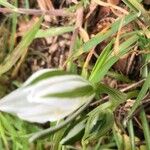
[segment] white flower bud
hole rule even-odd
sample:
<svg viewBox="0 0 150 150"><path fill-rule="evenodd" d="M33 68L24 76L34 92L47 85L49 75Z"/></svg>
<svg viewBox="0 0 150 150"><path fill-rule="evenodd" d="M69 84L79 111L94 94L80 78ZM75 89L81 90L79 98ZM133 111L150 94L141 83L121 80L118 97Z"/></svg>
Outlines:
<svg viewBox="0 0 150 150"><path fill-rule="evenodd" d="M89 82L78 75L74 75L63 71L62 70L52 69L44 69L39 71L38 71L31 76L23 85L22 87L14 91L0 100L0 111L2 111L14 114L21 118L21 119L33 122L43 123L49 121L56 121L61 119L67 116L73 112L81 106L86 102L90 100L92 100L95 95L95 94L94 90L92 86Z"/></svg>

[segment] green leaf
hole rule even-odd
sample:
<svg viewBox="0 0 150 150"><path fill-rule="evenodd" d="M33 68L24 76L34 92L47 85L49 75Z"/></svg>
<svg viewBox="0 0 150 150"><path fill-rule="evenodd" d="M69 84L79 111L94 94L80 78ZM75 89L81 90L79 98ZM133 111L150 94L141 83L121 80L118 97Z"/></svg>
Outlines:
<svg viewBox="0 0 150 150"><path fill-rule="evenodd" d="M0 64L0 76L11 69L16 63L24 53L33 40L39 28L42 21L42 18L32 26L24 36L22 40L13 51L9 54L8 55L4 61L2 61L4 62Z"/></svg>
<svg viewBox="0 0 150 150"><path fill-rule="evenodd" d="M2 121L0 121L0 136L2 140L2 142L4 143L6 150L9 146L6 135L5 134L5 129L2 123ZM1 117L1 113L0 115Z"/></svg>
<svg viewBox="0 0 150 150"><path fill-rule="evenodd" d="M150 73L149 73L144 83L140 92L139 93L137 98L136 99L136 100L128 114L126 120L124 122L125 126L129 118L131 118L131 117L139 105L141 105L141 102L146 94L146 93L148 90L150 86Z"/></svg>
<svg viewBox="0 0 150 150"><path fill-rule="evenodd" d="M119 28L120 24L122 20L122 18L118 20L114 23L112 25L109 30L105 33L99 33L94 37L87 42L83 45L83 52L86 52L97 45L98 44L100 43L111 36L113 34L117 32ZM129 23L130 22L137 18L137 14L130 14L126 16L125 15L124 21L122 25L122 27Z"/></svg>
<svg viewBox="0 0 150 150"><path fill-rule="evenodd" d="M56 150L61 150L62 149L62 145L61 142L60 142L63 137L65 133L68 128L68 126L71 124L66 125L63 129L61 129L58 131L53 135L53 140L52 138L53 142L53 148L51 149ZM50 135L51 135L51 134L50 133Z"/></svg>
<svg viewBox="0 0 150 150"><path fill-rule="evenodd" d="M111 102L114 107L116 107L120 105L121 103L125 102L125 101L127 97L128 96L124 93L123 93L116 89L114 89L106 85L102 84L99 85L97 90L99 91L97 92L107 93L110 97Z"/></svg>
<svg viewBox="0 0 150 150"><path fill-rule="evenodd" d="M99 111L99 110L104 111L106 109L111 109L113 112L121 103L125 102L126 98L127 100L127 95L124 93L123 93L116 89L110 88L109 86L102 84L98 84L96 88L95 86L96 90L97 95L98 94L102 94L104 93L109 95L109 101L100 105L90 112L89 113L88 115L91 115Z"/></svg>
<svg viewBox="0 0 150 150"><path fill-rule="evenodd" d="M17 8L11 4L9 3L5 0L0 0L0 5L1 5L7 8L17 10Z"/></svg>
<svg viewBox="0 0 150 150"><path fill-rule="evenodd" d="M44 30L40 29L37 33L35 37L36 38L41 38L46 37L57 36L68 32L72 32L74 30L74 26L67 26L63 27L55 27Z"/></svg>
<svg viewBox="0 0 150 150"><path fill-rule="evenodd" d="M147 25L149 25L150 23L150 18L149 14L144 8L142 4L136 0L123 0L131 9L135 11L140 13L141 14L143 18L142 18Z"/></svg>
<svg viewBox="0 0 150 150"><path fill-rule="evenodd" d="M119 53L116 55L112 54L114 55L110 55L106 62L99 66L98 64L96 69L95 67L95 69L94 73L92 73L89 79L93 84L96 83L98 83L104 76L105 75L106 75L108 71L115 62L120 59L120 57L127 53L131 48L131 44L132 45L138 40L138 36L136 35L134 35L120 45L119 48Z"/></svg>
<svg viewBox="0 0 150 150"><path fill-rule="evenodd" d="M66 136L62 139L60 143L64 145L69 144L76 141L81 134L84 130L85 128L85 126L86 120L83 120L77 124L73 127L72 128Z"/></svg>
<svg viewBox="0 0 150 150"><path fill-rule="evenodd" d="M120 150L124 149L124 141L123 136L121 132L122 132L115 123L114 123L112 131L113 132L113 136L117 146L118 150Z"/></svg>
<svg viewBox="0 0 150 150"><path fill-rule="evenodd" d="M95 140L107 133L112 127L112 126L114 122L113 112L109 109L104 110L106 111L102 111L100 110L89 116L88 120L86 125L85 132L83 139L83 140L86 144L88 141Z"/></svg>
<svg viewBox="0 0 150 150"><path fill-rule="evenodd" d="M116 33L117 32L121 22L122 22L122 18L120 19L119 19L114 23L113 23L108 31L107 29L107 32L103 33L99 33L88 41L87 42L82 45L84 46L82 46L72 54L72 56L68 58L67 62L70 61L74 60L72 59L76 59L82 54L88 52L94 47L111 36L112 35ZM137 14L131 13L133 14L130 14L124 17L124 20L122 24L122 27L126 25L138 17L138 14Z"/></svg>
<svg viewBox="0 0 150 150"><path fill-rule="evenodd" d="M98 58L95 65L94 66L92 70L91 74L89 78L89 81L92 77L93 78L97 76L97 72L99 72L99 70L97 69L99 69L103 66L107 59L110 54L110 53L112 49L112 43L113 45L112 40L104 49Z"/></svg>
<svg viewBox="0 0 150 150"><path fill-rule="evenodd" d="M142 121L142 126L144 134L146 144L147 150L150 150L150 129L149 122L147 118L147 114L146 114L144 109L142 108L140 115L141 123Z"/></svg>

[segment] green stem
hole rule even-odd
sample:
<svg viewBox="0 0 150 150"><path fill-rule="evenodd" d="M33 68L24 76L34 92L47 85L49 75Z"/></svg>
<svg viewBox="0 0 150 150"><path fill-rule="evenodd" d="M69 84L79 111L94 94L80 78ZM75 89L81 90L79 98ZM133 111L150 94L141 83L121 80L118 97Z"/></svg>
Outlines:
<svg viewBox="0 0 150 150"><path fill-rule="evenodd" d="M133 121L131 120L129 120L128 127L129 134L130 138L131 148L131 150L136 150L135 143L135 139L133 125Z"/></svg>
<svg viewBox="0 0 150 150"><path fill-rule="evenodd" d="M140 114L140 116L142 123L143 130L146 143L147 149L148 150L150 150L150 129L146 116L144 109L143 108Z"/></svg>

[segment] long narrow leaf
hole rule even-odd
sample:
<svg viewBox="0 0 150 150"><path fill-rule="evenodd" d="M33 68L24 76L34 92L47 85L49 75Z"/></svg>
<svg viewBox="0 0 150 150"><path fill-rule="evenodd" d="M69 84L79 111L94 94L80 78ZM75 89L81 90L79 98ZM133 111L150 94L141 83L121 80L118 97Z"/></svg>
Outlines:
<svg viewBox="0 0 150 150"><path fill-rule="evenodd" d="M16 9L17 11L17 8L11 4L9 3L5 0L0 0L0 5L1 5L7 8L12 9Z"/></svg>
<svg viewBox="0 0 150 150"><path fill-rule="evenodd" d="M146 114L143 108L140 114L140 116L142 123L143 130L146 143L147 149L148 150L150 150L150 129L149 124L147 120Z"/></svg>
<svg viewBox="0 0 150 150"><path fill-rule="evenodd" d="M112 42L108 44L104 49L98 58L95 65L94 66L91 73L90 78L93 76L97 76L97 73L99 69L103 66L107 59L110 52L111 52L112 48Z"/></svg>
<svg viewBox="0 0 150 150"><path fill-rule="evenodd" d="M83 50L84 52L87 51L95 46L101 42L109 37L116 32L117 32L120 25L122 19L117 20L115 23L113 23L110 29L105 33L100 33L98 34L86 43L83 45ZM122 27L124 26L130 22L137 18L137 14L132 14L127 15L124 19L124 23L123 21Z"/></svg>
<svg viewBox="0 0 150 150"><path fill-rule="evenodd" d="M135 43L138 39L138 36L136 35L134 35L131 37L119 46L120 53L119 51L118 55L110 56L110 57L104 65L99 67L96 69L94 70L96 70L95 73L91 74L90 78L88 79L93 83L98 83L106 74L112 65L118 60L120 60L118 59L129 51L131 47L130 46Z"/></svg>
<svg viewBox="0 0 150 150"><path fill-rule="evenodd" d="M125 102L125 101L127 97L128 96L124 93L123 93L116 89L114 89L106 85L102 84L98 84L97 88L97 92L100 93L105 93L109 95L110 97L111 103L113 108L114 107L115 108L122 103Z"/></svg>
<svg viewBox="0 0 150 150"><path fill-rule="evenodd" d="M106 33L99 33L95 36L85 43L84 43L82 47L71 56L68 60L69 62L72 59L74 59L81 55L82 54L86 52L89 52L90 48L91 49L100 43L108 38L112 35L116 33L117 32L119 27L122 20L122 19L123 18L119 19L114 23L112 25L109 30L108 29ZM124 20L122 24L122 27L126 25L137 18L139 16L136 14L130 14L126 16L125 16Z"/></svg>
<svg viewBox="0 0 150 150"><path fill-rule="evenodd" d="M2 64L0 64L0 76L12 68L15 64L20 58L24 52L26 50L33 40L40 26L42 19L42 18L39 20L33 25L25 35L22 40L14 50L9 54L8 55Z"/></svg>
<svg viewBox="0 0 150 150"><path fill-rule="evenodd" d="M70 32L74 30L74 26L67 26L69 27L65 26L67 27L56 27L44 30L40 29L37 33L35 37L35 38L39 38L48 37L60 35L65 33Z"/></svg>
<svg viewBox="0 0 150 150"><path fill-rule="evenodd" d="M150 86L150 72L146 79L143 86L142 87L141 91L140 91L138 96L134 104L133 105L133 106L129 112L127 117L124 123L126 125L127 122L129 118L131 118L132 115L137 108L141 103L141 102L146 94L146 93L148 90Z"/></svg>

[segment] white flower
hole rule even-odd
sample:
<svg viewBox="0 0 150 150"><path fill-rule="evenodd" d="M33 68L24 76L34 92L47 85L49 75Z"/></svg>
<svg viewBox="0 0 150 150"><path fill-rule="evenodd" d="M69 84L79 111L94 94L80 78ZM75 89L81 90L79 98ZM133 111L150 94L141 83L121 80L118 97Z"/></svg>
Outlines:
<svg viewBox="0 0 150 150"><path fill-rule="evenodd" d="M67 116L84 104L87 101L91 100L96 95L92 86L88 81L77 75L74 75L61 70L53 69L44 69L39 71L35 73L24 83L22 87L14 91L0 100L0 111L11 113L18 116L20 118L27 121L34 122L43 123L49 121L56 121L61 119Z"/></svg>

